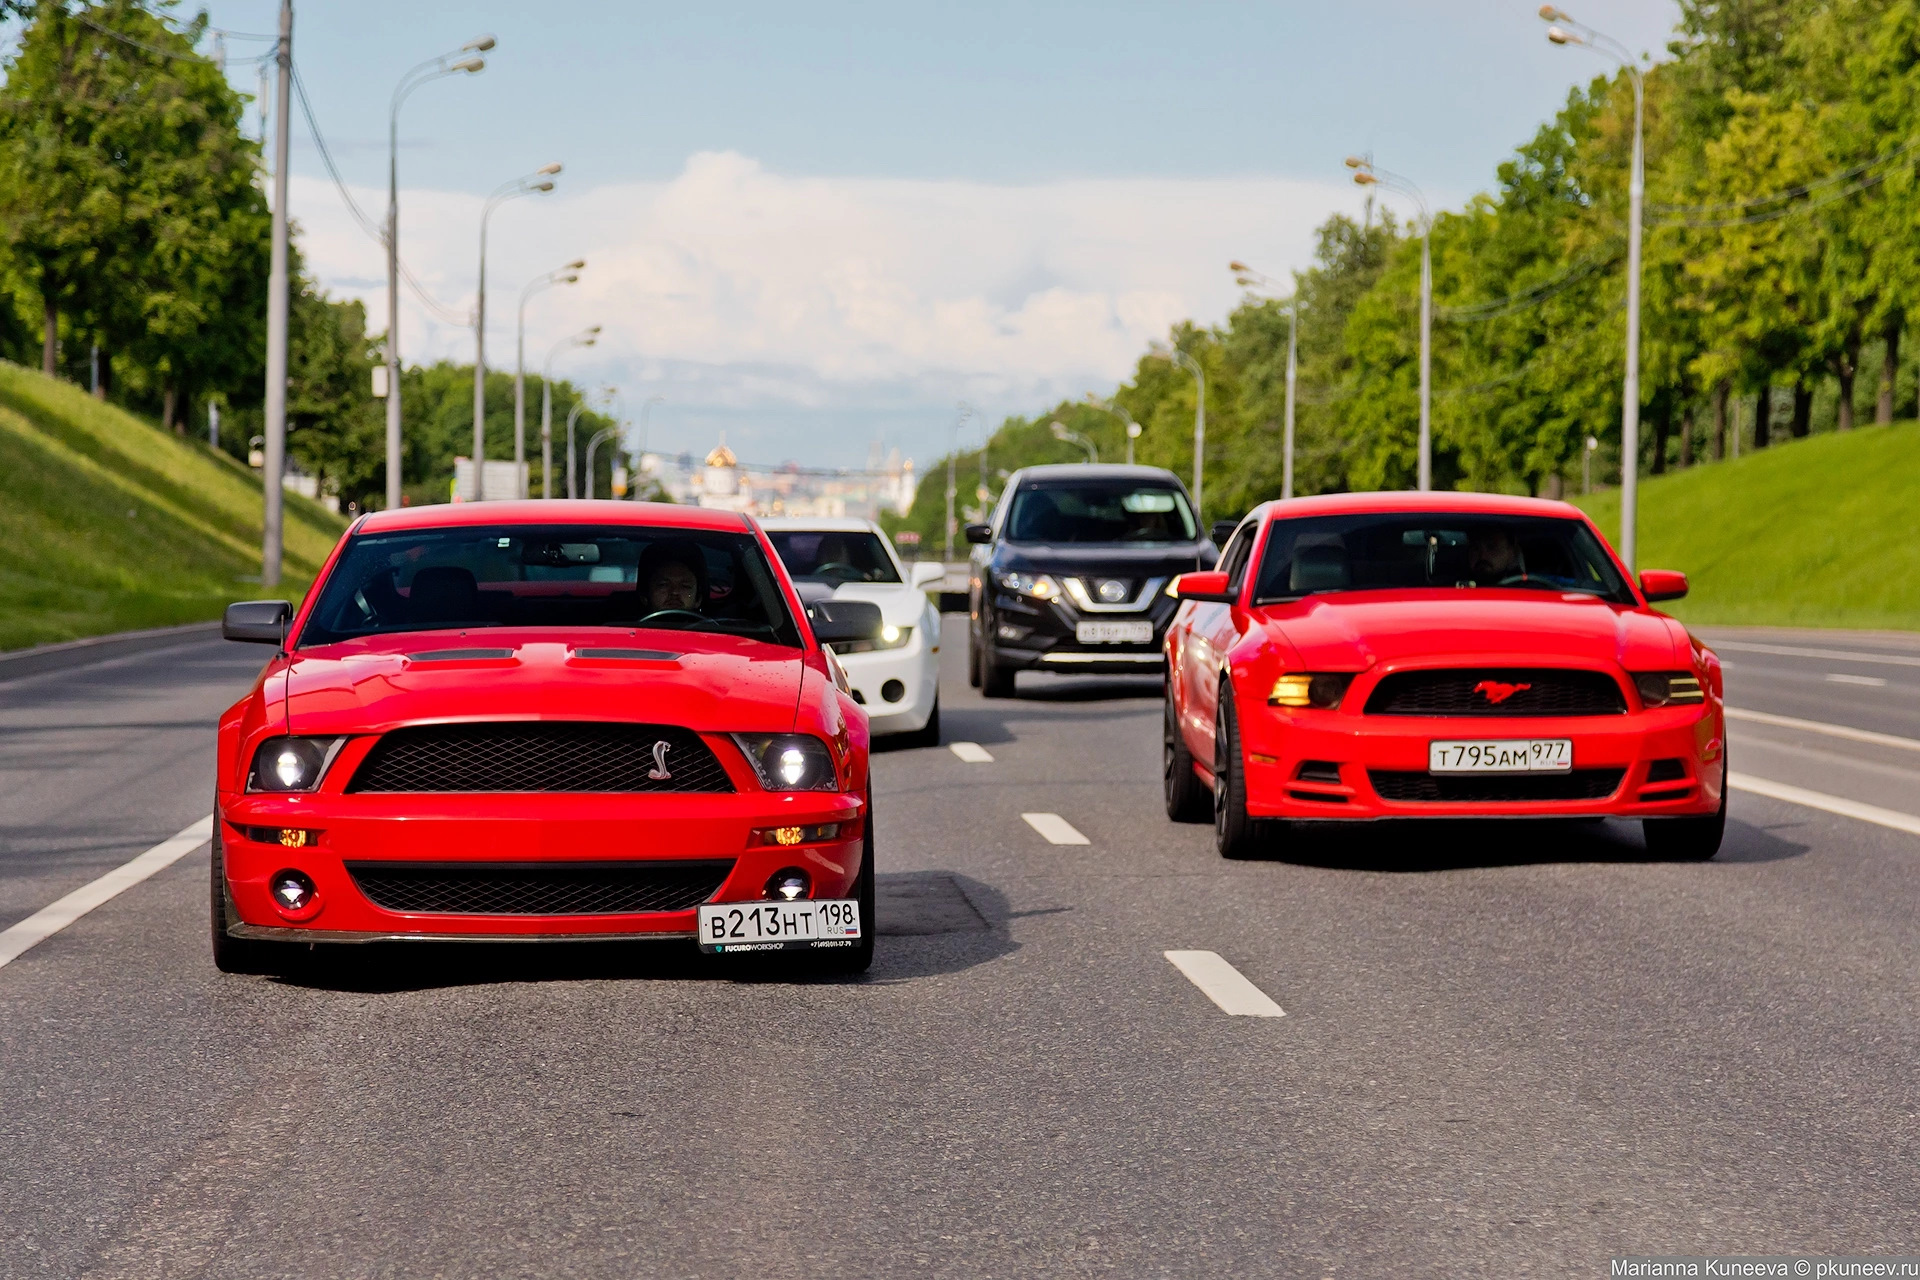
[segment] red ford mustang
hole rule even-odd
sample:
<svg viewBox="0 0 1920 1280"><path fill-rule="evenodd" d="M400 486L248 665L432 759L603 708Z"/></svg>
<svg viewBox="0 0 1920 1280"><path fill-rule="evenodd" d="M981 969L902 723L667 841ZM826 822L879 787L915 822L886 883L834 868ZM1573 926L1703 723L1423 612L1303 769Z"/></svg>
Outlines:
<svg viewBox="0 0 1920 1280"><path fill-rule="evenodd" d="M212 886L213 955L223 970L270 968L290 943L425 939L696 939L707 952L806 949L816 966L857 972L872 958L874 884L867 720L823 644L877 636L882 621L871 603L828 602L807 613L760 529L738 515L653 504L551 501L428 507L364 516L348 530L298 611L277 600L230 606L225 634L278 646L252 690L220 720Z"/></svg>
<svg viewBox="0 0 1920 1280"><path fill-rule="evenodd" d="M1372 493L1266 503L1245 518L1223 551L1218 572L1184 574L1173 586L1183 603L1167 634L1168 680L1163 758L1166 807L1175 820L1202 820L1210 804L1222 856L1244 858L1284 831L1284 821L1451 816L1640 818L1650 850L1669 857L1710 859L1719 847L1725 822L1726 754L1720 665L1713 652L1649 603L1686 594L1683 574L1648 570L1636 583L1581 511L1553 501L1458 493Z"/></svg>

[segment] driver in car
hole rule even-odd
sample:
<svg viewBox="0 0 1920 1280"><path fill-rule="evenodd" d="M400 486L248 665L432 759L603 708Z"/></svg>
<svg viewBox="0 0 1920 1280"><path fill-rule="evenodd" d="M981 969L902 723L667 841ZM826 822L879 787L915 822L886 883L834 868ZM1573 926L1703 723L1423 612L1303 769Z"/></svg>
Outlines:
<svg viewBox="0 0 1920 1280"><path fill-rule="evenodd" d="M1526 576L1525 562L1517 544L1508 530L1497 526L1475 530L1469 537L1468 558L1473 580L1480 586L1496 585L1513 578Z"/></svg>
<svg viewBox="0 0 1920 1280"><path fill-rule="evenodd" d="M700 613L707 598L705 578L705 558L697 547L687 543L661 542L649 546L641 559L638 575L646 613L653 613L672 610Z"/></svg>

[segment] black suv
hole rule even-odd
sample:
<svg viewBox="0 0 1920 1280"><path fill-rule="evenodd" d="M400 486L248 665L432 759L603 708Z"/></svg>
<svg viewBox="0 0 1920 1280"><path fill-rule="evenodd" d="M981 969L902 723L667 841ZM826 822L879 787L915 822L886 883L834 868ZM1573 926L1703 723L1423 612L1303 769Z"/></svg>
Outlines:
<svg viewBox="0 0 1920 1280"><path fill-rule="evenodd" d="M1029 669L1082 674L1159 673L1163 668L1162 636L1178 604L1166 591L1174 575L1213 566L1218 552L1202 530L1185 487L1170 471L1142 466L1072 464L1026 467L1010 477L989 524L966 527L972 549L969 591L970 681L988 697L1013 697L1016 671Z"/></svg>

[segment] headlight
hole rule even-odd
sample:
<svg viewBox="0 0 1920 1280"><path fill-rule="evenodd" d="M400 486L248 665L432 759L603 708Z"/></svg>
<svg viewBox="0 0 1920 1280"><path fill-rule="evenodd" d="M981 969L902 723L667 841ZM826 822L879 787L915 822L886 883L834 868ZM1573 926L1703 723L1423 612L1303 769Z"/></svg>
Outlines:
<svg viewBox="0 0 1920 1280"><path fill-rule="evenodd" d="M809 735L797 734L735 735L735 740L754 768L763 786L770 791L838 790L838 781L832 758L823 742Z"/></svg>
<svg viewBox="0 0 1920 1280"><path fill-rule="evenodd" d="M914 629L910 626L898 626L886 624L878 636L870 640L861 640L833 643L830 647L835 654L839 656L878 650L890 650L905 647L910 641Z"/></svg>
<svg viewBox="0 0 1920 1280"><path fill-rule="evenodd" d="M310 792L316 789L337 752L346 741L346 737L276 737L266 741L257 749L246 785L248 792Z"/></svg>
<svg viewBox="0 0 1920 1280"><path fill-rule="evenodd" d="M1296 673L1279 676L1269 696L1269 705L1334 709L1339 706L1354 676L1349 673Z"/></svg>
<svg viewBox="0 0 1920 1280"><path fill-rule="evenodd" d="M999 586L1034 599L1050 600L1059 598L1062 593L1061 586L1047 574L1034 574L1018 571L1009 571L998 575Z"/></svg>
<svg viewBox="0 0 1920 1280"><path fill-rule="evenodd" d="M1689 672L1640 673L1633 677L1644 706L1651 708L1673 705L1698 704L1704 702L1704 692L1697 676Z"/></svg>

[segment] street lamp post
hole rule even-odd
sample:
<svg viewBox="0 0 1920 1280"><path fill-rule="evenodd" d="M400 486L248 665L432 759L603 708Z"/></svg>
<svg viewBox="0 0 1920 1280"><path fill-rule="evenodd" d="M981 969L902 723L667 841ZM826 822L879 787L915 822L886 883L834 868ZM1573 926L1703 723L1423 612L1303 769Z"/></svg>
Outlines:
<svg viewBox="0 0 1920 1280"><path fill-rule="evenodd" d="M574 434L576 421L586 406L585 399L578 399L570 409L567 421L567 485L567 496L570 500L576 496L575 480L576 476Z"/></svg>
<svg viewBox="0 0 1920 1280"><path fill-rule="evenodd" d="M1613 60L1628 73L1634 94L1634 127L1629 186L1629 227L1626 314L1626 343L1622 415L1620 555L1630 571L1636 568L1637 544L1637 482L1639 407L1639 335L1644 172L1643 136L1644 86L1641 72L1625 46L1550 5L1542 5L1538 15L1550 24L1546 37L1555 44L1582 46Z"/></svg>
<svg viewBox="0 0 1920 1280"><path fill-rule="evenodd" d="M618 427L603 428L592 436L587 444L585 460L586 498L592 499L595 479L594 468L594 459L597 448L601 443L610 437L617 435Z"/></svg>
<svg viewBox="0 0 1920 1280"><path fill-rule="evenodd" d="M1116 400L1102 400L1090 392L1084 397L1088 403L1120 419L1124 425L1126 444L1126 463L1130 466L1135 464L1135 442L1142 433L1142 428Z"/></svg>
<svg viewBox="0 0 1920 1280"><path fill-rule="evenodd" d="M1431 259L1432 217L1426 201L1419 188L1403 177L1376 167L1369 157L1349 156L1345 163L1354 170L1354 183L1363 186L1377 185L1410 197L1419 209L1422 247L1420 291L1419 400L1419 427L1417 473L1417 490L1427 491L1432 488L1431 373L1432 276Z"/></svg>
<svg viewBox="0 0 1920 1280"><path fill-rule="evenodd" d="M1288 351L1285 384L1285 399L1283 445L1283 498L1291 498L1294 492L1295 448L1295 410L1297 375L1297 336L1300 302L1297 282L1287 300L1289 321ZM1244 287L1257 283L1272 286L1278 282L1242 262L1234 261L1228 266L1236 275L1236 282Z"/></svg>
<svg viewBox="0 0 1920 1280"><path fill-rule="evenodd" d="M562 167L559 163L549 163L531 174L513 180L496 189L484 205L480 224L478 281L474 316L476 348L474 394L474 441L473 464L475 501L485 501L484 480L485 438L485 329L487 228L491 214L503 202L526 195L549 192L555 188L551 176L560 172Z"/></svg>
<svg viewBox="0 0 1920 1280"><path fill-rule="evenodd" d="M1192 356L1176 347L1170 348L1172 361L1192 374L1196 380L1197 395L1194 437L1194 454L1193 471L1194 475L1193 496L1196 513L1203 510L1202 502L1204 471L1206 381L1202 367Z"/></svg>
<svg viewBox="0 0 1920 1280"><path fill-rule="evenodd" d="M263 531L261 582L266 588L278 585L282 571L284 498L282 484L285 448L288 375L289 277L288 169L289 151L289 88L291 68L293 8L291 0L282 0L278 39L274 55L277 71L275 138L267 324L267 342L264 399Z"/></svg>
<svg viewBox="0 0 1920 1280"><path fill-rule="evenodd" d="M396 88L390 106L389 202L386 225L388 327L385 348L387 372L386 421L386 508L397 509L401 503L402 459L399 333L399 283L397 175L397 122L401 104L413 90L430 81L452 75L477 73L485 67L484 53L496 46L492 35L484 35L466 43L459 50L425 61L408 72Z"/></svg>
<svg viewBox="0 0 1920 1280"><path fill-rule="evenodd" d="M1052 435L1063 442L1076 444L1087 450L1088 456L1087 461L1090 465L1098 463L1097 449L1090 440L1072 431L1059 421L1055 421L1050 424Z"/></svg>
<svg viewBox="0 0 1920 1280"><path fill-rule="evenodd" d="M973 414L972 406L963 401L958 404L959 413L949 430L949 448L947 452L947 479L945 497L946 504L943 546L943 563L951 563L953 538L955 531L956 463L957 435L960 428Z"/></svg>
<svg viewBox="0 0 1920 1280"><path fill-rule="evenodd" d="M575 283L579 279L578 272L585 267L584 259L577 260L534 279L522 290L518 306L514 413L516 470L521 472L517 497L524 499L529 496L524 471L524 356L525 318L526 306L531 295L553 285ZM543 487L543 497L549 496Z"/></svg>
<svg viewBox="0 0 1920 1280"><path fill-rule="evenodd" d="M640 490L640 476L645 470L645 458L648 446L648 422L651 406L664 402L665 397L661 395L653 395L643 402L640 412L638 453L634 464L635 474L631 491L637 501Z"/></svg>
<svg viewBox="0 0 1920 1280"><path fill-rule="evenodd" d="M542 382L542 408L541 431L543 471L543 499L553 499L551 478L552 460L551 410L552 406L552 364L559 352L570 347L589 347L594 345L602 326L595 325L564 339L550 350L543 365ZM569 467L571 467L571 453L569 453ZM569 487L568 497L573 496Z"/></svg>

